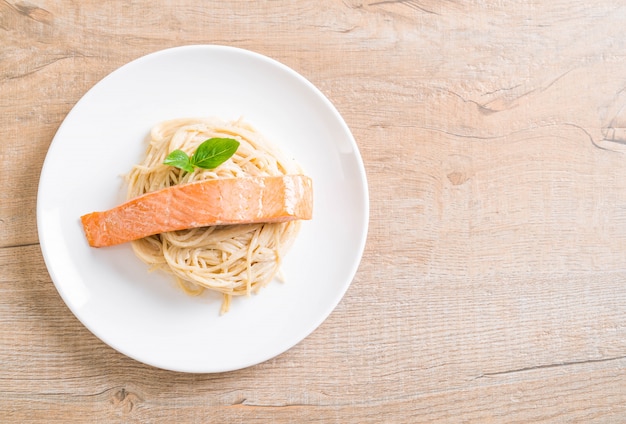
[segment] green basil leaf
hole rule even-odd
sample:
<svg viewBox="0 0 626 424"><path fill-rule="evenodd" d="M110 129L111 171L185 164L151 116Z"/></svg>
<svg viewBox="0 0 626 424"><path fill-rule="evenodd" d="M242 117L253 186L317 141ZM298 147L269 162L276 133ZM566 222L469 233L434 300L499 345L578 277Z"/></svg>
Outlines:
<svg viewBox="0 0 626 424"><path fill-rule="evenodd" d="M173 166L179 168L188 172L193 172L194 168L188 155L184 151L180 150L174 150L167 156L163 163L163 164Z"/></svg>
<svg viewBox="0 0 626 424"><path fill-rule="evenodd" d="M212 138L205 141L200 145L192 156L190 160L191 165L206 169L214 169L232 157L238 148L240 144L238 141L230 138Z"/></svg>

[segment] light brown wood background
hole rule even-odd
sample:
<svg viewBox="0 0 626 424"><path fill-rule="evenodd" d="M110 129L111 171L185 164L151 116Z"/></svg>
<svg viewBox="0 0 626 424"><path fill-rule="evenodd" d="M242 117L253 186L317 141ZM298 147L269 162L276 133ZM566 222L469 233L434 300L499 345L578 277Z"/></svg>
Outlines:
<svg viewBox="0 0 626 424"><path fill-rule="evenodd" d="M0 423L126 422L131 423L211 422L274 423L490 422L541 423L626 421L626 7L615 0L454 1L450 0L193 1L189 0L80 1L0 0ZM355 135L368 173L371 201L370 231L362 264L347 294L330 318L308 338L281 356L249 369L214 375L177 374L141 365L103 344L79 323L59 297L43 264L36 228L36 196L40 170L50 141L70 108L90 87L114 69L145 54L173 46L201 43L230 45L250 49L279 60L308 78L337 106Z"/></svg>

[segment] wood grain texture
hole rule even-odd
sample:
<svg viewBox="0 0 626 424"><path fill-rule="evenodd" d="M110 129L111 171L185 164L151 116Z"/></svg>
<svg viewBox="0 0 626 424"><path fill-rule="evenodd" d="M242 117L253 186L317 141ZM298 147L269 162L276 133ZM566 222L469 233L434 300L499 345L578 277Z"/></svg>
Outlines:
<svg viewBox="0 0 626 424"><path fill-rule="evenodd" d="M23 423L127 422L132 423L199 422L295 423L464 422L626 422L626 36L626 7L611 1L373 1L132 1L0 1L0 300L0 422ZM67 112L91 86L117 67L144 54L172 46L203 43L224 44L251 49L280 60L308 78L338 107L356 137L368 174L371 205L370 231L363 262L346 296L328 320L308 338L281 356L254 367L226 374L190 375L163 371L139 364L106 346L81 325L64 304L50 280L38 246L35 210L39 175L49 144Z"/></svg>

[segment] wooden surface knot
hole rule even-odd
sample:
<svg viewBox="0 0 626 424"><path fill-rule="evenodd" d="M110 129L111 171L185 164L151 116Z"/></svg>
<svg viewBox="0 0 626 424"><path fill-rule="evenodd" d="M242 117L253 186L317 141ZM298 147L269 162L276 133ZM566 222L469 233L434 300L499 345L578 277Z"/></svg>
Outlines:
<svg viewBox="0 0 626 424"><path fill-rule="evenodd" d="M110 400L111 403L118 409L119 409L125 413L130 413L134 410L136 406L140 404L143 400L142 396L141 396L134 392L128 390L124 387L119 388L111 389L112 394Z"/></svg>

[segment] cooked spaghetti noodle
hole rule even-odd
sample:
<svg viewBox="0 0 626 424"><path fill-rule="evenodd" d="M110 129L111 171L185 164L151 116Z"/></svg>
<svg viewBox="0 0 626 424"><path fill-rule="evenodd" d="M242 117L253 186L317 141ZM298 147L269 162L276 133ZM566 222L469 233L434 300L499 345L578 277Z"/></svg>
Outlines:
<svg viewBox="0 0 626 424"><path fill-rule="evenodd" d="M291 245L299 229L299 220L282 223L214 226L163 233L131 242L137 257L154 268L164 270L174 275L182 289L190 295L198 295L207 289L223 293L222 313L230 308L232 296L247 295L257 291L271 281L278 272L281 260ZM127 177L129 199L150 192L177 184L209 179L255 176L276 176L301 173L299 166L285 156L249 125L241 121L227 122L216 119L178 119L160 123L152 129L148 150L142 163L135 165ZM181 149L190 156L202 142L212 137L231 138L241 142L237 152L227 161L213 170L198 169L190 173L162 163L172 150Z"/></svg>

